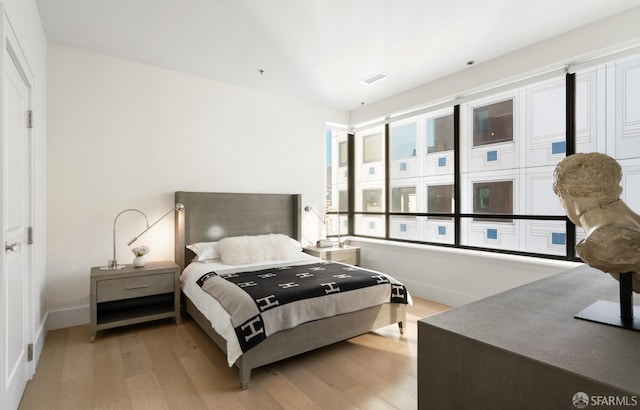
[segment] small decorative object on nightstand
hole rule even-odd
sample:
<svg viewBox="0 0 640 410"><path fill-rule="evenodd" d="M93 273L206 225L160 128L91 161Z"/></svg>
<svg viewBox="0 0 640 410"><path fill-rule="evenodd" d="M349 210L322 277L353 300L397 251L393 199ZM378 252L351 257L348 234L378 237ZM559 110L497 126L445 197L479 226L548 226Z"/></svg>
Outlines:
<svg viewBox="0 0 640 410"><path fill-rule="evenodd" d="M123 269L105 271L96 266L91 269L90 280L90 330L89 341L94 342L97 331L117 327L165 318L175 318L176 324L181 324L180 307L179 266L170 261L148 262L144 267L137 268L131 265L126 265Z"/></svg>
<svg viewBox="0 0 640 410"><path fill-rule="evenodd" d="M144 255L146 255L150 250L148 246L142 245L143 246L136 247L132 249L132 252L135 256L132 263L134 267L143 267L145 266L145 262Z"/></svg>
<svg viewBox="0 0 640 410"><path fill-rule="evenodd" d="M357 266L360 265L360 247L344 245L343 247L330 247L322 248L310 246L304 248L304 252L316 257L323 258L321 259L345 263Z"/></svg>

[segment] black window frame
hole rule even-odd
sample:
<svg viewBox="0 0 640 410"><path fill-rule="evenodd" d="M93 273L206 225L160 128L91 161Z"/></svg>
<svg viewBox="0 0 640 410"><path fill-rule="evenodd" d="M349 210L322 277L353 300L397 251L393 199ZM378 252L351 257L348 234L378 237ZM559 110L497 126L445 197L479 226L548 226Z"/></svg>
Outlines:
<svg viewBox="0 0 640 410"><path fill-rule="evenodd" d="M434 246L450 247L496 253L537 257L547 259L574 261L580 261L575 252L576 236L576 228L566 215L529 215L497 213L462 213L460 200L462 183L460 161L460 105L456 103L453 107L454 122L453 127L454 139L453 143L454 193L454 211L449 213L433 212L413 213L393 212L390 205L380 212L355 211L354 204L356 182L354 172L349 172L349 209L348 213L349 227L348 236L367 238L382 239L391 241L433 245ZM461 243L461 220L469 218L480 221L495 222L512 222L518 220L565 221L566 250L564 255L548 254L465 245ZM409 240L390 237L390 220L394 217L416 217L445 218L454 220L454 244L447 243ZM565 137L566 149L565 156L575 153L576 127L575 123L576 101L576 78L574 73L566 73L565 78L565 104L566 128ZM384 237L362 235L354 233L354 222L357 215L383 215L385 219L385 233ZM389 168L391 161L389 149L390 139L390 125L386 122L382 136L384 140L385 184L383 188L383 194L386 199L386 204L390 204L391 194L392 189ZM355 165L355 134L349 134L349 169L352 170ZM513 131L511 138L504 141L489 142L480 146L497 143L513 141ZM511 115L513 117L513 109Z"/></svg>

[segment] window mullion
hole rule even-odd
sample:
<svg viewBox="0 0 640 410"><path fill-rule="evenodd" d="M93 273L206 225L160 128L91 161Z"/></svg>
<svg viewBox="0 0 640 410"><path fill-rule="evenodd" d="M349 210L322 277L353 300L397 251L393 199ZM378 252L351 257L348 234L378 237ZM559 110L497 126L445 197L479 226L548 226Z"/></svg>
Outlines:
<svg viewBox="0 0 640 410"><path fill-rule="evenodd" d="M565 82L566 126L565 144L566 146L566 156L574 154L576 149L576 75L573 73L566 73ZM576 229L575 224L566 217L566 253L567 259L571 260L575 259L574 252L575 246L577 241L576 236Z"/></svg>
<svg viewBox="0 0 640 410"><path fill-rule="evenodd" d="M384 173L385 177L384 181L385 187L384 189L385 205L384 213L385 217L385 239L390 239L390 217L389 213L391 205L390 200L391 200L390 189L390 142L389 144L390 136L390 128L388 122L384 128L384 143L385 149L384 162Z"/></svg>
<svg viewBox="0 0 640 410"><path fill-rule="evenodd" d="M454 134L454 153L453 151L454 159L454 246L461 246L461 220L460 216L461 210L461 182L460 149L461 146L460 141L460 105L455 105L453 113L454 117L454 126L453 130Z"/></svg>
<svg viewBox="0 0 640 410"><path fill-rule="evenodd" d="M347 182L348 198L347 202L348 212L348 235L353 236L355 233L354 229L355 221L354 211L355 209L355 134L347 134L348 148Z"/></svg>

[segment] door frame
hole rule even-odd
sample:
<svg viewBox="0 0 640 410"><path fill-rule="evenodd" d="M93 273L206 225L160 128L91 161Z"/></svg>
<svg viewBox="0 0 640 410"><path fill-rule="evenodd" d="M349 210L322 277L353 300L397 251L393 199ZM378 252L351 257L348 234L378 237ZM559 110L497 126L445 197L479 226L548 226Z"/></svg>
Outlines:
<svg viewBox="0 0 640 410"><path fill-rule="evenodd" d="M3 49L0 55L0 88L1 92L0 107L0 192L4 192L5 186L4 176L5 156L6 151L4 129L4 86L5 68L7 64L15 64L28 88L28 109L33 111L34 101L34 76L4 8L0 2L0 12L2 16L0 23L0 33ZM32 245L25 243L22 248L22 252L27 252L26 262L27 288L24 303L24 307L26 311L26 342L33 345L35 334L34 304L35 300L34 281L35 253ZM34 229L35 213L35 173L34 128L28 128L27 133L27 159L28 201L27 205L28 225ZM3 338L0 339L0 402L6 403L9 398L5 396L6 381L5 369L6 365L4 355L5 347ZM3 197L0 201L0 245L5 243L4 225L5 201ZM0 251L0 292L4 292L5 280L5 253ZM27 363L26 370L26 376L27 380L31 379L35 373L36 361L32 360ZM4 310L0 307L0 326L5 327Z"/></svg>

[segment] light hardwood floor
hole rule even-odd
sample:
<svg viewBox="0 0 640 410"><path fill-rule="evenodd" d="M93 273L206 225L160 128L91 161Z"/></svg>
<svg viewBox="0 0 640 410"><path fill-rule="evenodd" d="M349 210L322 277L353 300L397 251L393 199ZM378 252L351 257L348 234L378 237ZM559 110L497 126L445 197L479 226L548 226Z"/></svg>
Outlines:
<svg viewBox="0 0 640 410"><path fill-rule="evenodd" d="M188 315L183 315L183 325L177 326L169 320L99 332L94 344L88 343L88 324L49 332L34 378L28 383L19 409L57 409L61 410L80 409L304 409L417 409L417 320L445 310L450 307L414 297L414 305L409 308L406 333L400 336L397 326L389 326L359 337L254 370L249 390L240 391L237 368L228 368L224 355Z"/></svg>

